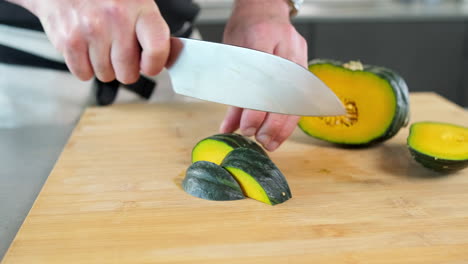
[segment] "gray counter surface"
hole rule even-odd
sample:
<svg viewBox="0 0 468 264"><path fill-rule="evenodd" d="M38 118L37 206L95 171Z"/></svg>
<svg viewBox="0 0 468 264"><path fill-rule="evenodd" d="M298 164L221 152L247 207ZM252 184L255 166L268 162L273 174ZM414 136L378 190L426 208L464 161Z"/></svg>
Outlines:
<svg viewBox="0 0 468 264"><path fill-rule="evenodd" d="M1 260L25 218L61 152L73 128L72 125L45 125L43 126L31 126L15 128L0 128L0 158L1 162L0 177L0 260Z"/></svg>
<svg viewBox="0 0 468 264"><path fill-rule="evenodd" d="M468 1L444 0L379 0L305 0L298 16L294 20L300 22L328 22L351 21L407 21L462 20L468 18ZM214 1L201 1L202 10L198 21L201 24L224 23L230 14L231 1L225 0L218 4L213 4Z"/></svg>

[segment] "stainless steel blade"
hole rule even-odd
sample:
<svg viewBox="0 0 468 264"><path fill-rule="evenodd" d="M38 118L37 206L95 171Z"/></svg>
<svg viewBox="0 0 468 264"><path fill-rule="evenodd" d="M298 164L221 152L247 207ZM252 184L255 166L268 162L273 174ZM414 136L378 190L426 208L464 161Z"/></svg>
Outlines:
<svg viewBox="0 0 468 264"><path fill-rule="evenodd" d="M346 114L340 101L336 96L325 84L309 71L301 66L288 60L266 53L239 47L203 41L179 38L172 38L171 53L168 69L173 87L176 93L205 100L244 108L276 113L306 116L329 116Z"/></svg>

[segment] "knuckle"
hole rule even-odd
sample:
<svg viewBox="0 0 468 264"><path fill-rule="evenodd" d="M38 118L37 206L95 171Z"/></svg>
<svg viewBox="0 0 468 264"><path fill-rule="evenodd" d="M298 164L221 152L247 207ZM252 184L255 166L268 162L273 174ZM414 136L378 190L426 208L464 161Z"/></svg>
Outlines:
<svg viewBox="0 0 468 264"><path fill-rule="evenodd" d="M244 116L242 119L241 127L241 131L243 129L247 129L251 127L259 128L263 122L266 114L258 111L250 110L243 110L245 111Z"/></svg>
<svg viewBox="0 0 468 264"><path fill-rule="evenodd" d="M129 64L133 64L129 62L132 62L135 58L130 51L130 49L122 49L121 53L117 54L119 55L112 56L112 64L115 65L122 65L126 66Z"/></svg>
<svg viewBox="0 0 468 264"><path fill-rule="evenodd" d="M71 31L70 33L60 40L59 39L58 44L62 49L69 50L75 50L79 49L82 44L83 40L81 34L77 33L77 31Z"/></svg>
<svg viewBox="0 0 468 264"><path fill-rule="evenodd" d="M109 16L113 18L117 18L117 19L125 17L126 11L126 10L122 4L120 3L119 5L119 1L111 1L104 9L105 13Z"/></svg>
<svg viewBox="0 0 468 264"><path fill-rule="evenodd" d="M82 30L86 36L88 36L92 38L98 37L102 32L102 20L97 16L93 16L95 17L89 17L86 19L84 19L84 21L82 24Z"/></svg>
<svg viewBox="0 0 468 264"><path fill-rule="evenodd" d="M113 57L113 60L115 60L119 63L127 64L134 61L139 59L140 54L139 53L140 51L137 43L135 42L126 42L116 47L117 49L115 53L115 57Z"/></svg>
<svg viewBox="0 0 468 264"><path fill-rule="evenodd" d="M284 117L273 117L269 122L268 126L269 130L273 132L274 133L280 132L284 126L285 122L285 121Z"/></svg>
<svg viewBox="0 0 468 264"><path fill-rule="evenodd" d="M138 55L138 47L136 43L131 43L133 44L122 45L121 50L121 56L124 57L130 58L136 56L137 53Z"/></svg>

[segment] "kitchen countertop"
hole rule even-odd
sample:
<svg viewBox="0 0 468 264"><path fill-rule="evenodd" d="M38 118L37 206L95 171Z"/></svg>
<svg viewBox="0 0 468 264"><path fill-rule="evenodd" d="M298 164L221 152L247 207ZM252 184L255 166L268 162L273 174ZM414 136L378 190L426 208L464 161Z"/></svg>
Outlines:
<svg viewBox="0 0 468 264"><path fill-rule="evenodd" d="M74 125L36 125L34 126L12 128L0 128L0 158L1 162L0 179L0 260L1 260L21 225L49 174L69 137Z"/></svg>
<svg viewBox="0 0 468 264"><path fill-rule="evenodd" d="M434 0L419 1L415 0L351 0L306 0L299 14L294 20L298 22L328 22L351 21L410 21L463 20L468 17L468 1L444 0L440 1ZM200 4L202 8L198 21L199 24L211 24L222 23L229 17L232 1L227 0L221 1L217 4L213 4L213 0L200 0Z"/></svg>

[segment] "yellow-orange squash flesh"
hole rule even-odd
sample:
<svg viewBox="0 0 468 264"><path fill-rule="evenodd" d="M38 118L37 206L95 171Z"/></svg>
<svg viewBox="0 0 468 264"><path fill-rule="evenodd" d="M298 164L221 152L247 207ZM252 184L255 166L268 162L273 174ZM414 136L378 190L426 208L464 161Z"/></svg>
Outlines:
<svg viewBox="0 0 468 264"><path fill-rule="evenodd" d="M270 199L261 185L250 175L244 171L238 168L229 167L224 168L227 170L235 177L244 193L246 196L264 203L271 205Z"/></svg>
<svg viewBox="0 0 468 264"><path fill-rule="evenodd" d="M223 160L227 154L235 148L233 146L225 142L220 141L215 139L206 139L199 142L194 148L192 154L192 163L199 161L207 161L215 163L215 164L220 165Z"/></svg>
<svg viewBox="0 0 468 264"><path fill-rule="evenodd" d="M408 143L412 149L421 153L441 159L450 160L468 160L468 128L450 124L431 122L420 122L412 125L411 128L411 132L408 138Z"/></svg>

